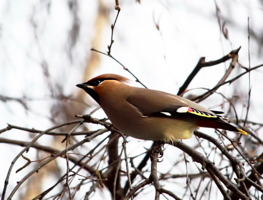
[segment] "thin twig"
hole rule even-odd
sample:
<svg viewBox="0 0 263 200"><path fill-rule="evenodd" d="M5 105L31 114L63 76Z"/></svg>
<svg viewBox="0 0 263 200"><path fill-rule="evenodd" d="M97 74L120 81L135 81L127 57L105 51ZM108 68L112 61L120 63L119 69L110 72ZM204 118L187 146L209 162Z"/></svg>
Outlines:
<svg viewBox="0 0 263 200"><path fill-rule="evenodd" d="M63 155L67 152L74 149L83 144L90 141L100 133L87 137L83 140L61 151L53 155L53 156L39 164L35 169L31 171L26 175L24 176L22 180L21 179L13 189L7 199L7 200L11 200L13 196L20 186L31 176L40 169L44 166L51 162L53 160L57 158L57 157L61 157ZM54 129L54 127L50 129ZM4 200L3 195L2 198ZM58 126L61 127L62 125ZM27 146L25 149L28 148ZM58 128L57 126L56 128Z"/></svg>
<svg viewBox="0 0 263 200"><path fill-rule="evenodd" d="M207 170L209 173L214 182L216 183L217 187L220 191L224 197L224 199L228 200L232 200L231 199L230 197L224 189L224 188L220 181L214 173L210 168L207 168Z"/></svg>
<svg viewBox="0 0 263 200"><path fill-rule="evenodd" d="M251 73L249 72L248 76L249 88L248 95L247 106L245 118L243 126L247 125L246 124L246 120L247 121L250 108L251 92L252 91L251 84ZM248 69L251 69L250 51L250 31L249 16L248 18Z"/></svg>
<svg viewBox="0 0 263 200"><path fill-rule="evenodd" d="M138 190L151 183L152 181L149 179L147 179L145 180L131 189L127 195L125 196L124 200L129 200Z"/></svg>
<svg viewBox="0 0 263 200"><path fill-rule="evenodd" d="M14 125L8 124L6 128L0 130L0 134L10 130L13 129L21 130L24 131L32 133L41 133L45 131L43 130L42 130L31 128L22 127ZM83 131L71 133L71 135L78 136L78 135L83 136L81 135L86 135L88 136L93 134L99 130L95 130L97 131ZM60 136L64 136L68 135L68 132L59 132L49 131L51 132L46 132L45 135ZM83 120L77 120L76 123L79 123Z"/></svg>
<svg viewBox="0 0 263 200"><path fill-rule="evenodd" d="M231 59L232 59L230 63L228 68L223 76L218 82L216 85L220 85L220 84L224 83L231 73L235 67L238 61L238 53L241 47L237 48L239 49L233 51L229 54ZM205 99L214 93L217 90L210 90L196 99L194 100L197 102L199 102Z"/></svg>
<svg viewBox="0 0 263 200"><path fill-rule="evenodd" d="M201 95L194 99L190 99L193 101L199 100L197 101L200 102L200 100L206 98L210 95L214 93L217 89L224 85L233 83L235 81L244 75L248 73L261 67L263 67L263 64L256 66L246 70L246 71L229 80L217 85L209 91L205 93L202 95Z"/></svg>
<svg viewBox="0 0 263 200"><path fill-rule="evenodd" d="M224 177L222 173L217 169L211 161L205 158L202 154L198 152L186 145L182 142L178 141L174 141L172 145L180 149L185 152L190 156L194 159L193 160L201 164L203 168L205 168L211 170L207 172L209 172L213 171L213 172L222 183L229 189L234 193L236 193L237 196L242 199L250 199L247 196L237 189L235 185Z"/></svg>
<svg viewBox="0 0 263 200"><path fill-rule="evenodd" d="M224 62L234 57L239 51L241 47L240 47L237 49L232 51L228 54L217 60L213 61L206 62L205 59L205 57L201 57L198 62L196 66L192 72L190 74L184 83L180 88L177 94L178 95L182 95L189 85L194 78L201 69L205 67L210 67Z"/></svg>
<svg viewBox="0 0 263 200"><path fill-rule="evenodd" d="M117 5L117 1L116 4L115 9L117 10L117 14L114 22L111 26L111 38L110 45L108 45L108 50L107 54L110 55L111 55L111 49L114 42L113 36L114 34L114 28L115 28L118 17L121 10L118 4L118 7Z"/></svg>
<svg viewBox="0 0 263 200"><path fill-rule="evenodd" d="M123 142L122 144L124 152L125 160L127 175L128 181L128 185L130 190L132 189L132 185L130 173L129 171L128 158L126 146L127 141L125 136L124 138L123 136Z"/></svg>
<svg viewBox="0 0 263 200"><path fill-rule="evenodd" d="M154 145L153 143L151 147L149 150L148 150L146 154L137 167L138 170L141 171L142 171L142 170L146 165L150 158L151 152ZM130 175L131 179L131 183L133 183L133 182L139 173L138 174L137 170L133 171ZM129 188L129 182L127 181L124 187L124 193L126 194Z"/></svg>
<svg viewBox="0 0 263 200"><path fill-rule="evenodd" d="M46 133L50 131L64 126L73 124L80 123L80 121L78 120L76 121L74 121L61 124L48 129L45 131L41 133L32 140L29 144L29 145L24 148L13 160L9 168L5 181L5 183L2 195L2 200L6 199L5 198L5 195L9 180L10 175L14 165L19 158L23 153L28 151L31 146L41 137ZM17 186L19 185L18 183Z"/></svg>

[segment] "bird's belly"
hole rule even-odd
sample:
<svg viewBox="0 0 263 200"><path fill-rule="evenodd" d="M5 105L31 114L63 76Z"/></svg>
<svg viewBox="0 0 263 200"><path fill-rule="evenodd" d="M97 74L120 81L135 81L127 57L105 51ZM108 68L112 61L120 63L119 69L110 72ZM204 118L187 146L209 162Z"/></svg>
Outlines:
<svg viewBox="0 0 263 200"><path fill-rule="evenodd" d="M187 139L192 137L193 131L198 127L192 122L188 122L176 119L171 118L155 117L143 117L134 117L132 120L128 121L124 118L121 120L116 120L116 122L112 121L115 126L119 129L125 134L139 139L149 140L153 140L174 141L180 139Z"/></svg>

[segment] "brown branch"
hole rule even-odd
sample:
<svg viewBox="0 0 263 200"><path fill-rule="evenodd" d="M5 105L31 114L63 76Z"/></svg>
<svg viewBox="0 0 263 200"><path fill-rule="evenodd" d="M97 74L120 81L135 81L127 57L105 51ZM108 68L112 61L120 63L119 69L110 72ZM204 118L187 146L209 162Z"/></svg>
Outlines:
<svg viewBox="0 0 263 200"><path fill-rule="evenodd" d="M150 157L151 159L151 171L150 178L153 182L155 189L156 193L155 194L155 200L159 200L160 196L160 191L159 191L161 187L159 183L159 181L157 173L157 164L158 160L159 150L161 147L161 145L159 144L155 144L154 148L153 149Z"/></svg>
<svg viewBox="0 0 263 200"><path fill-rule="evenodd" d="M139 184L137 185L129 191L129 193L125 196L124 200L129 200L138 190L151 183L153 181L149 179L147 179L145 180Z"/></svg>
<svg viewBox="0 0 263 200"><path fill-rule="evenodd" d="M217 60L213 61L206 62L205 59L205 57L201 57L198 62L196 66L189 76L188 77L184 83L180 88L177 94L178 95L182 95L189 85L194 78L200 70L204 67L208 67L216 65L224 62L236 56L238 53L241 47L240 47L237 49L232 51L228 54Z"/></svg>
<svg viewBox="0 0 263 200"><path fill-rule="evenodd" d="M167 194L176 200L183 200L170 191L163 188L160 188L159 191L160 193L164 193Z"/></svg>
<svg viewBox="0 0 263 200"><path fill-rule="evenodd" d="M163 143L158 142L154 142L150 150L149 150L141 163L139 163L143 165L147 163L144 161L149 159L144 159L149 157L147 156L150 155L151 160L151 173L148 179L147 179L143 182L139 184L130 190L126 197L124 198L125 200L131 198L134 194L137 191L147 185L153 182L155 189L156 193L155 196L155 200L159 200L160 196L160 194L164 193L172 197L176 200L182 200L170 191L163 188L161 186L159 182L157 167L158 159L159 154L161 153L162 156L162 147ZM137 174L139 174L138 171ZM136 172L135 170L134 173ZM134 178L136 177L131 177Z"/></svg>
<svg viewBox="0 0 263 200"><path fill-rule="evenodd" d="M72 170L75 166L79 166L81 168L86 170L91 174L95 175L94 169L88 165L84 162L81 161L86 157L84 156L79 160L78 158L69 155L68 158L68 160L75 164L71 169ZM48 146L44 146L35 143L31 145L31 148L35 148L35 149L47 152L51 154L51 157L55 157L55 158L59 157L64 158L66 157L62 154L61 154L56 157L54 156L60 152L60 150ZM31 143L29 142L14 140L2 138L0 138L0 143L3 143L21 146L28 147ZM65 178L66 175L65 175L61 177L60 181L59 181L53 186L38 196L43 196L47 194L50 191ZM103 129L103 130L98 131L96 135L99 135L103 133L108 131L107 129Z"/></svg>
<svg viewBox="0 0 263 200"><path fill-rule="evenodd" d="M232 164L232 168L236 175L238 179L243 179L245 177L245 173L243 168L242 163L239 162L234 156L230 155L226 148L221 145L215 138L209 136L198 131L196 131L194 132L196 136L203 138L214 144L221 152L222 154L226 156L231 163ZM242 190L240 191L244 192L242 191L246 192L247 195L249 195L244 184L242 182L241 185L243 184ZM228 197L224 194L222 193L226 200ZM221 190L219 187L218 188Z"/></svg>
<svg viewBox="0 0 263 200"><path fill-rule="evenodd" d="M115 28L118 17L121 10L121 8L119 6L118 1L116 1L115 10L117 10L117 14L114 22L111 26L111 38L110 45L108 45L108 50L107 54L110 55L111 55L111 49L114 42L113 36L114 34L114 28Z"/></svg>
<svg viewBox="0 0 263 200"><path fill-rule="evenodd" d="M246 69L246 71L233 78L229 80L224 82L217 85L213 88L207 92L202 95L201 95L194 99L190 99L193 101L195 101L199 102L204 99L211 95L212 94L220 87L224 85L229 83L230 84L238 79L244 75L248 73L261 67L263 67L263 64L262 64L260 65L259 65L249 69Z"/></svg>
<svg viewBox="0 0 263 200"><path fill-rule="evenodd" d="M114 22L111 26L111 38L110 45L108 45L108 51L109 52L105 53L94 48L91 48L91 51L95 51L96 52L107 56L111 58L123 67L123 69L127 71L129 73L134 77L136 82L140 83L143 87L147 88L135 75L134 73L133 73L118 60L114 57L112 56L111 51L112 46L114 42L113 35L114 35L114 31L117 21L119 14L121 10L121 8L120 8L118 0L115 0L115 10L117 10L117 14L115 18Z"/></svg>
<svg viewBox="0 0 263 200"><path fill-rule="evenodd" d="M228 152L228 150L219 143L218 140L210 136L199 131L195 131L194 134L199 137L203 138L214 144L221 152L223 154L227 157L232 164L233 165L240 165L240 162Z"/></svg>
<svg viewBox="0 0 263 200"><path fill-rule="evenodd" d="M8 131L12 129L15 129L24 131L32 133L41 133L45 131L43 130L42 130L31 128L22 127L14 125L8 124L9 125L5 128L0 130L0 134L6 131ZM84 135L89 136L93 134L99 130L95 130L97 131L83 131L71 133L71 135L77 136L80 135ZM55 132L52 131L45 133L45 135L60 136L64 136L68 135L68 132ZM83 120L77 120L76 123L79 123Z"/></svg>
<svg viewBox="0 0 263 200"><path fill-rule="evenodd" d="M47 159L38 165L35 169L30 171L27 175L25 175L23 179L19 181L15 187L11 192L8 198L6 199L10 200L21 185L31 176L40 169L58 157L60 157L64 155L67 152L74 149L83 144L90 141L95 137L98 135L102 134L100 132L98 133L93 135L85 138L85 139L79 142L78 142L71 146L63 150L58 152L48 159ZM6 180L8 180L9 176L10 176L11 170L15 161L17 160L21 153L13 160L12 165L11 164L9 171L8 176ZM26 150L34 144L35 143L30 142L28 147L27 145L22 152L26 149ZM57 126L52 128L51 129L51 130L59 127ZM2 196L2 200L4 200L4 196ZM6 183L5 188L7 187L7 184ZM47 131L50 130L49 128ZM61 125L60 125L58 126L63 126ZM35 142L34 139L33 141ZM4 191L6 191L5 189Z"/></svg>
<svg viewBox="0 0 263 200"><path fill-rule="evenodd" d="M248 114L250 109L251 91L252 87L251 89L251 74L249 71L248 78L249 89L248 93L247 106L246 112L245 119L243 126L247 125L246 124L246 122L248 118ZM251 67L250 51L250 31L249 16L248 19L248 66L249 64L248 69L252 68Z"/></svg>
<svg viewBox="0 0 263 200"><path fill-rule="evenodd" d="M54 147L45 146L37 144L33 144L31 147L36 149L39 150L44 151L51 154L52 158L53 156L53 155L61 151L58 149L52 148ZM26 147L27 146L31 143L29 142L17 140L13 140L4 138L0 138L0 143L10 144L20 146ZM90 167L86 165L81 165L84 163L80 163L78 165L85 169L86 170L90 173L92 174L94 173L93 168ZM73 156L69 156L69 160L76 165L78 162L77 158ZM100 131L100 135L108 130L104 129ZM61 158L65 158L62 154Z"/></svg>
<svg viewBox="0 0 263 200"><path fill-rule="evenodd" d="M153 182L156 192L155 196L155 200L159 200L160 198L160 194L165 193L172 197L176 200L181 200L180 198L175 195L175 194L170 191L163 188L161 186L159 182L157 167L158 159L159 155L163 156L162 155L163 153L162 146L163 148L163 143L155 142L154 144L150 158L151 158L151 173L149 179Z"/></svg>
<svg viewBox="0 0 263 200"><path fill-rule="evenodd" d="M9 178L11 174L12 169L14 165L19 158L24 152L28 151L31 146L41 137L46 133L53 130L64 126L73 124L80 123L79 121L71 121L73 122L69 122L62 124L58 125L48 129L37 136L29 143L29 145L24 148L13 160L9 168L5 181L5 183L2 196L2 200L4 200L5 195L9 180Z"/></svg>
<svg viewBox="0 0 263 200"><path fill-rule="evenodd" d="M261 176L261 173L260 175L251 163L248 156L250 156L246 153L248 152L246 152L243 150L241 145L238 146L236 141L234 141L227 136L228 135L223 134L221 135L224 135L225 138L228 139L228 140L234 148L248 165L250 166L253 172L259 176ZM244 155L241 151L242 149L244 153L245 152L245 153ZM240 177L238 178L242 178L244 177ZM263 178L262 176L261 178Z"/></svg>
<svg viewBox="0 0 263 200"><path fill-rule="evenodd" d="M223 76L216 85L219 85L225 82L225 81L229 76L235 67L238 61L238 52L241 47L240 48L236 50L235 54L234 54L231 56L232 60L230 63L228 68ZM205 99L214 93L216 90L209 90L209 91L202 95L197 97L197 100L195 99L196 102L199 102ZM218 88L219 88L218 86L217 90Z"/></svg>
<svg viewBox="0 0 263 200"><path fill-rule="evenodd" d="M245 187L249 190L250 187L253 186L258 189L258 187L261 188L260 192L261 191L262 192L262 187L260 186L257 187L255 184L255 183L258 179L257 174L255 174L252 170L250 174L244 181L245 185L247 186ZM257 172L257 173L262 174L263 174L263 163L261 163L256 167L255 168ZM231 200L237 200L239 199L233 191L230 196L231 198ZM240 190L242 186L240 186L239 185L238 190Z"/></svg>
<svg viewBox="0 0 263 200"><path fill-rule="evenodd" d="M136 169L136 170L133 171L130 175L131 179L131 183L133 183L133 182L139 173L138 171L142 171L142 170L146 165L149 159L150 159L150 154L151 156L152 149L154 145L155 144L153 144L150 149L149 149L144 157L141 161ZM124 187L124 194L126 194L129 188L129 184L127 181Z"/></svg>
<svg viewBox="0 0 263 200"><path fill-rule="evenodd" d="M163 180L168 180L172 178L172 179L183 178L187 178L187 177L191 179L194 179L202 177L202 178L209 177L209 173L205 172L197 172L199 173L191 174L175 174L169 175L161 174L160 179Z"/></svg>
<svg viewBox="0 0 263 200"><path fill-rule="evenodd" d="M110 134L109 139L109 145L107 146L108 158L108 164L110 167L107 173L107 180L104 182L107 186L114 199L120 199L120 197L121 197L119 193L116 193L116 191L120 191L121 187L120 182L120 171L118 166L120 165L120 159L118 153L118 145L119 137L120 137L116 132L115 134L114 132Z"/></svg>
<svg viewBox="0 0 263 200"><path fill-rule="evenodd" d="M231 200L230 196L228 195L223 186L218 178L210 168L207 168L207 170L209 173L214 182L216 183L217 187L220 191L224 197L225 200Z"/></svg>
<svg viewBox="0 0 263 200"><path fill-rule="evenodd" d="M120 65L121 65L124 70L125 70L134 77L136 82L140 83L144 88L147 88L146 85L143 84L137 77L136 75L135 77L135 74L131 72L128 68L124 66L121 62L111 55L109 55L103 52L93 48L91 48L91 51L94 51L101 54L105 55L109 57L115 61Z"/></svg>
<svg viewBox="0 0 263 200"><path fill-rule="evenodd" d="M96 176L97 178L96 182L93 186L91 190L87 193L85 194L88 196L90 192L95 190L94 186L95 187L102 186L100 185L104 179L105 180L107 179L102 175L96 172L98 171L93 169L95 168L90 167L90 171L85 168L89 167L87 164L92 158L91 156L90 159L84 162L83 160L89 155L93 155L92 154L98 146L99 146L108 138L106 137L101 141L90 151L80 159L75 162L75 165L67 172L52 186L35 197L33 200L43 199L43 197L56 187L59 183L63 181L69 172L75 173L76 174L82 169L84 169L88 171L91 175L92 176ZM80 167L77 172L74 172L73 169L77 166L79 166ZM103 130L106 132L109 130L105 129ZM86 178L82 180L86 180ZM73 159L75 159L74 156Z"/></svg>
<svg viewBox="0 0 263 200"><path fill-rule="evenodd" d="M251 170L250 175L247 177L244 178L246 179L242 182L244 183L246 188L247 188L248 191L252 185L253 186L258 189L258 190L262 192L263 190L262 186L257 185L256 182L257 182L259 178L257 174L261 174L262 176L263 172L263 163L261 163L256 167L254 167L254 170ZM232 200L238 200L238 198L234 192L232 192L230 196ZM241 184L238 188L238 190L241 190L243 186ZM257 173L253 172L256 171Z"/></svg>
<svg viewBox="0 0 263 200"><path fill-rule="evenodd" d="M226 178L214 165L211 161L205 158L202 154L198 152L186 145L182 142L178 141L174 141L172 145L182 150L182 151L186 153L193 158L193 160L201 164L203 168L208 169L206 170L210 173L214 172L213 173L225 186L226 187L238 196L239 198L248 200L250 198L248 197L239 190L237 188L234 184L227 179Z"/></svg>

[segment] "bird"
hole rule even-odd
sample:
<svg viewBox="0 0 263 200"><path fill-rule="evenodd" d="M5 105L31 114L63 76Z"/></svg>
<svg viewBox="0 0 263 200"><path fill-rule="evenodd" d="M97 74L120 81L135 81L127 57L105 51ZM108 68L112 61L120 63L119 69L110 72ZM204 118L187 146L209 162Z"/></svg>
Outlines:
<svg viewBox="0 0 263 200"><path fill-rule="evenodd" d="M145 140L160 141L168 142L191 138L194 131L200 127L204 127L220 129L232 131L247 135L247 132L228 123L221 115L223 112L210 110L186 98L161 91L131 86L127 84L130 80L128 78L115 74L103 74L93 78L86 82L76 85L90 95L101 107L115 128L126 135L139 139Z"/></svg>

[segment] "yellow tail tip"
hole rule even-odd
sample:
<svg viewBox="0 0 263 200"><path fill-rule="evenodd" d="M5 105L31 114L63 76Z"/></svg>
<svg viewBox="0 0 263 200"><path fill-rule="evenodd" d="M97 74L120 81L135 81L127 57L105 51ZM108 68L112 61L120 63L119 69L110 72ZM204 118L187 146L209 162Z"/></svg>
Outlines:
<svg viewBox="0 0 263 200"><path fill-rule="evenodd" d="M242 135L247 135L249 134L245 131L241 129L237 129L239 133L244 134Z"/></svg>

